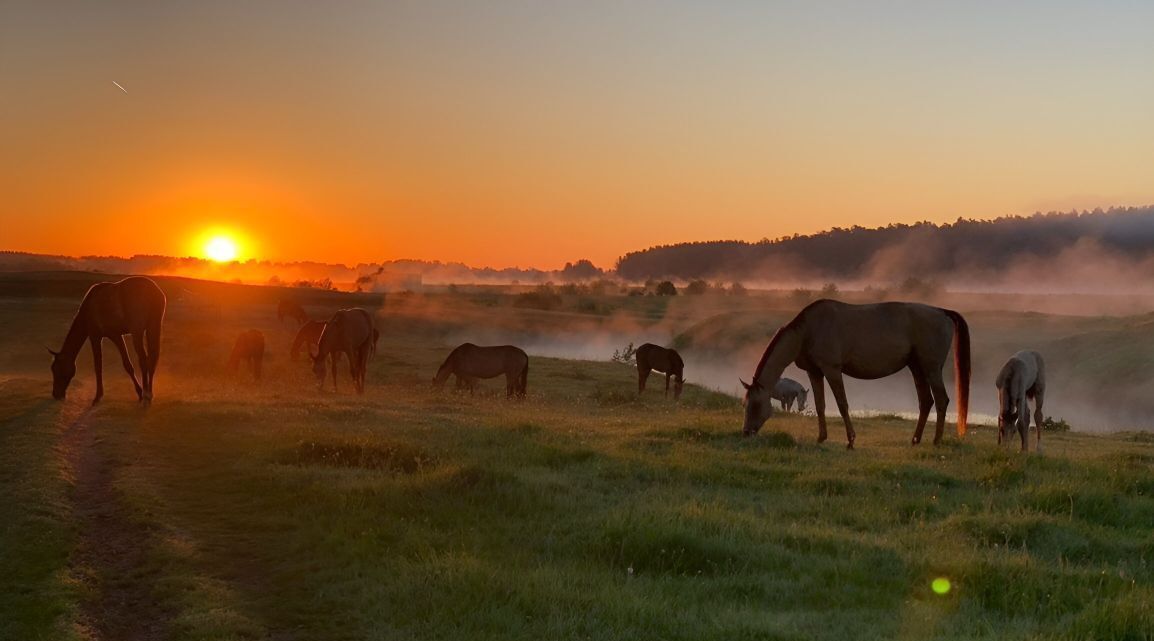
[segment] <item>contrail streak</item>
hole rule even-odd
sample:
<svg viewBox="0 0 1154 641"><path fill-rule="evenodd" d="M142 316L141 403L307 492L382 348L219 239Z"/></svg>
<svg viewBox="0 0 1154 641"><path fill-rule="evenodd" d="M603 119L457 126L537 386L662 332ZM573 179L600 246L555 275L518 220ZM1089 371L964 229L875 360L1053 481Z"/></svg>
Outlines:
<svg viewBox="0 0 1154 641"><path fill-rule="evenodd" d="M121 85L117 82L116 81L112 81L114 85L118 87L120 90L126 94L128 94L127 90Z"/></svg>

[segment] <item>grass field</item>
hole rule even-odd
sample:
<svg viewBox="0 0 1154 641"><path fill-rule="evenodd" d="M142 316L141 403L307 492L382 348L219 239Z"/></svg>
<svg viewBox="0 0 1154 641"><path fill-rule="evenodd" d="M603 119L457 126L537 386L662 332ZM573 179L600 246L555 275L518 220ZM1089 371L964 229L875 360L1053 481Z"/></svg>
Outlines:
<svg viewBox="0 0 1154 641"><path fill-rule="evenodd" d="M78 301L70 289L8 288L0 309L0 639L971 639L1154 639L1154 437L1144 433L1047 434L1042 456L998 449L991 429L976 428L966 440L909 448L912 423L887 416L858 420L857 450L848 452L836 422L829 442L818 446L813 416L776 415L757 438L740 437L741 407L730 397L689 385L679 405L652 391L638 399L634 369L619 364L532 356L527 400L508 403L497 380L475 396L433 392L427 382L478 306L500 310L501 323L542 335L604 325L604 315L518 310L501 300L450 302L388 300L381 313L382 338L365 395L316 391L304 364L287 361L291 329L278 326L268 290L247 298L243 287L176 299L177 281L164 281L171 303L155 403L141 410L119 366L106 366L106 398L89 410L93 386L87 353L65 403L52 402L44 343L57 347ZM262 328L272 351L263 383L224 375L221 368L237 331ZM665 301L617 301L646 326L681 334L706 320ZM315 316L347 302L333 293L308 300ZM951 584L945 595L930 589L942 577Z"/></svg>

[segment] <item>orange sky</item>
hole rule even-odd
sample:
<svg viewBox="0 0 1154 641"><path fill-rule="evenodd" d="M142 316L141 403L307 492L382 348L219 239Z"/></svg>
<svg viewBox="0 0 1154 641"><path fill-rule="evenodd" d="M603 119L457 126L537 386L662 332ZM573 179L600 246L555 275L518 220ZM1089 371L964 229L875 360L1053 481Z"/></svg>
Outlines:
<svg viewBox="0 0 1154 641"><path fill-rule="evenodd" d="M346 3L337 9L313 2L191 3L35 3L0 10L0 249L69 254L193 254L207 229L233 229L246 238L245 257L354 263L400 258L434 259L479 265L555 268L584 256L607 268L624 252L662 243L727 238L754 240L841 226L1022 214L1040 210L1154 204L1154 91L1153 5L1119 2L982 3L946 8L934 3L627 3Z"/></svg>

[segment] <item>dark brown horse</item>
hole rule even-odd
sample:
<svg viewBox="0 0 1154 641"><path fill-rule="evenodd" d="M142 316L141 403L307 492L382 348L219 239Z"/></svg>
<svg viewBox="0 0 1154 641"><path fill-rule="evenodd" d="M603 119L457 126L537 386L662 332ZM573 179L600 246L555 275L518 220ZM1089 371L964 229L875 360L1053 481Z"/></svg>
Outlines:
<svg viewBox="0 0 1154 641"><path fill-rule="evenodd" d="M286 317L294 319L301 325L306 324L310 320L308 315L300 305L294 301L286 299L279 300L277 312L278 322L283 322Z"/></svg>
<svg viewBox="0 0 1154 641"><path fill-rule="evenodd" d="M129 277L117 282L104 282L93 285L84 297L70 327L59 352L52 351L53 398L63 399L69 384L76 372L75 360L86 339L91 347L96 378L96 393L93 406L101 399L104 392L102 376L102 340L107 338L115 345L120 354L124 368L132 381L139 400L146 405L153 399L153 383L159 359L161 332L166 306L166 296L153 281L144 277ZM128 334L132 335L138 363L141 370L141 379L138 383L124 338Z"/></svg>
<svg viewBox="0 0 1154 641"><path fill-rule="evenodd" d="M959 410L957 428L959 436L965 436L971 371L969 330L965 319L955 311L913 303L892 302L864 305L855 305L824 299L810 304L775 334L757 366L751 383L746 384L744 433L748 436L757 432L772 413L771 392L788 364L793 363L809 375L819 427L819 443L827 439L824 386L827 379L846 427L848 446L851 450L855 441L842 375L871 380L888 376L908 367L912 373L919 400L919 418L912 440L913 444L920 443L930 408L937 406L937 420L934 443L940 443L949 397L941 374L953 341Z"/></svg>
<svg viewBox="0 0 1154 641"><path fill-rule="evenodd" d="M326 321L320 321L310 320L303 324L298 331L292 344L291 351L291 361L297 361L302 347L307 347L307 351L310 356L314 355L317 344L326 325Z"/></svg>
<svg viewBox="0 0 1154 641"><path fill-rule="evenodd" d="M638 372L638 388L639 394L644 391L646 382L652 369L665 374L665 395L668 396L670 385L670 377L674 380L674 399L679 399L684 383L684 363L680 355L675 350L648 343L642 345L637 349L635 354Z"/></svg>
<svg viewBox="0 0 1154 641"><path fill-rule="evenodd" d="M245 361L251 370L256 381L260 381L262 372L262 363L265 350L265 341L263 333L258 330L252 329L240 333L235 342L227 366L230 372L236 372L241 361Z"/></svg>
<svg viewBox="0 0 1154 641"><path fill-rule="evenodd" d="M440 390L450 375L457 375L457 388L467 387L471 392L477 379L489 379L505 374L507 397L517 396L524 397L526 393L528 370L528 356L522 349L511 345L495 346L478 346L471 343L464 343L453 350L440 367L432 383Z"/></svg>
<svg viewBox="0 0 1154 641"><path fill-rule="evenodd" d="M345 353L350 361L350 370L357 393L363 395L368 360L374 349L376 332L371 313L361 308L351 308L337 311L328 321L318 341L317 353L313 358L313 371L317 378L318 387L323 387L326 362L331 355L334 391L337 391L337 365L340 353Z"/></svg>

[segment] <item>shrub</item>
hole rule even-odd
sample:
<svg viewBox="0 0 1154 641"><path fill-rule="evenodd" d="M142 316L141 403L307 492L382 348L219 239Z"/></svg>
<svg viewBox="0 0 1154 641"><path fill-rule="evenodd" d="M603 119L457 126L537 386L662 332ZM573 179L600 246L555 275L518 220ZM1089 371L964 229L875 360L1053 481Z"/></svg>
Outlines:
<svg viewBox="0 0 1154 641"><path fill-rule="evenodd" d="M1070 425L1063 419L1055 419L1052 417L1046 417L1042 423L1042 428L1044 431L1057 432L1066 432L1070 431Z"/></svg>

